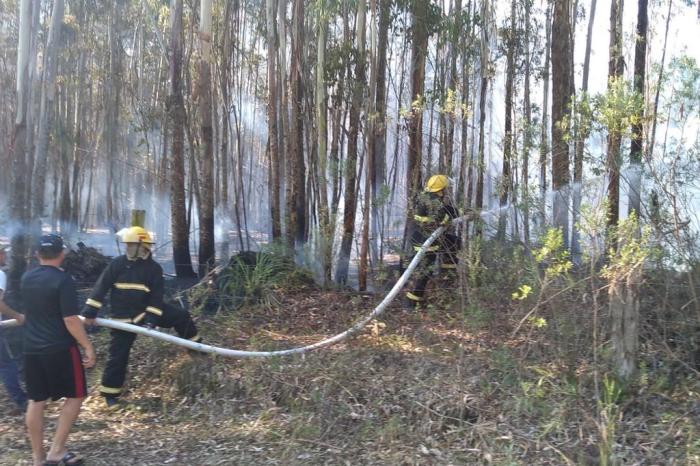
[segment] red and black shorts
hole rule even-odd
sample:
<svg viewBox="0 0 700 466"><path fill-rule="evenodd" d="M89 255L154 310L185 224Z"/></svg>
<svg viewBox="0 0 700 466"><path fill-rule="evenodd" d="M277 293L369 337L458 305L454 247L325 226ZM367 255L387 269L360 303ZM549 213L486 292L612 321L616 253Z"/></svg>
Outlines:
<svg viewBox="0 0 700 466"><path fill-rule="evenodd" d="M51 398L55 401L61 398L84 398L87 394L87 387L85 374L79 349L75 345L58 352L46 354L25 354L25 370L27 394L29 399L35 401L43 401Z"/></svg>

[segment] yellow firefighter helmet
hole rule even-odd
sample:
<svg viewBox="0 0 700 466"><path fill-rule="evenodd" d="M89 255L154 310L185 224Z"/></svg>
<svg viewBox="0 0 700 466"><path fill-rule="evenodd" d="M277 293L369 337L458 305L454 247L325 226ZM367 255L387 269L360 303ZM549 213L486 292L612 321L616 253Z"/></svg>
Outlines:
<svg viewBox="0 0 700 466"><path fill-rule="evenodd" d="M129 228L125 228L119 231L117 235L122 243L135 243L154 244L155 242L149 232L143 228L138 226L134 226Z"/></svg>
<svg viewBox="0 0 700 466"><path fill-rule="evenodd" d="M434 193L439 192L443 190L448 187L449 183L448 177L444 175L441 174L437 175L433 175L428 181L425 188L426 192Z"/></svg>

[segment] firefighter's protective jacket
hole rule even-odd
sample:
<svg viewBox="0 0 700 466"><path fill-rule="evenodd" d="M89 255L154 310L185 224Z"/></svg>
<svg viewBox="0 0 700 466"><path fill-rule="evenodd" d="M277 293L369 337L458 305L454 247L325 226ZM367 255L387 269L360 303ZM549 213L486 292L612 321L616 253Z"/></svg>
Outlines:
<svg viewBox="0 0 700 466"><path fill-rule="evenodd" d="M99 310L104 306L106 294L110 293L110 303L111 315L114 320L138 324L143 323L148 323L156 325L163 312L164 281L162 267L150 257L144 260L140 259L131 261L124 255L113 259L101 275L86 302L82 315L87 318L95 318Z"/></svg>
<svg viewBox="0 0 700 466"><path fill-rule="evenodd" d="M412 237L412 241L414 248L419 248L422 243L439 227L447 224L453 219L459 216L457 209L449 203L443 201L443 198L434 193L422 192L416 195L413 202L415 227ZM440 247L434 246L435 251Z"/></svg>

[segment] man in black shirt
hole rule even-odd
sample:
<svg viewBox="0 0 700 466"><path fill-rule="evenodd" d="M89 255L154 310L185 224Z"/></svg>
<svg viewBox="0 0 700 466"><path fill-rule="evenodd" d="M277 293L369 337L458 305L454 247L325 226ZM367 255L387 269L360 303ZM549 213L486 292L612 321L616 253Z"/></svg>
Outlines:
<svg viewBox="0 0 700 466"><path fill-rule="evenodd" d="M92 325L98 312L102 308L105 297L109 292L112 318L118 321L135 324L145 324L152 327L174 328L180 337L196 341L201 341L190 315L186 310L164 303L164 283L162 267L152 258L151 248L154 243L149 233L141 227L131 227L120 233L120 239L126 246L126 254L115 258L101 274L83 310L87 325ZM104 398L108 407L118 407L118 398L122 393L131 348L136 338L135 333L112 329L108 360L102 378L100 393Z"/></svg>
<svg viewBox="0 0 700 466"><path fill-rule="evenodd" d="M59 267L65 257L62 237L55 235L46 235L41 238L36 250L40 266L24 274L21 280L21 295L25 313L24 351L27 388L29 400L26 417L26 421L33 453L34 465L79 465L84 461L66 448L66 442L70 431L79 413L83 400L87 394L84 368L94 367L96 356L79 316L78 298L75 285L71 277ZM52 445L45 455L43 443L44 408L49 397L55 400L66 397L59 417ZM84 350L82 362L78 345Z"/></svg>

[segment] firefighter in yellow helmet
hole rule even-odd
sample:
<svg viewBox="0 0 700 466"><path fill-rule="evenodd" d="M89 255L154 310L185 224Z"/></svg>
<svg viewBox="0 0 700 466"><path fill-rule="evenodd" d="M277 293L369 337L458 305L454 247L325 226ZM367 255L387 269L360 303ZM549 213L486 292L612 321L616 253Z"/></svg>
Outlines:
<svg viewBox="0 0 700 466"><path fill-rule="evenodd" d="M152 249L154 242L149 232L142 227L132 227L121 230L117 235L119 239L126 247L126 254L114 258L101 275L87 300L82 313L88 325L94 324L94 320L98 313L106 305L105 296L110 293L109 306L113 320L135 324L143 324L151 327L174 328L180 337L196 341L202 341L188 311L164 302L164 283L162 267L152 257ZM136 337L134 333L112 329L108 360L102 376L100 391L108 407L116 406L124 384L130 351Z"/></svg>
<svg viewBox="0 0 700 466"><path fill-rule="evenodd" d="M448 224L453 219L458 217L458 211L451 203L447 194L449 186L449 180L447 176L439 174L430 177L423 192L417 194L413 201L413 218L415 226L411 238L412 246L415 254L419 250L423 242L439 227ZM424 300L425 290L438 258L440 258L440 269L456 269L457 260L456 253L459 248L459 237L446 232L430 246L412 279L407 286L406 301L410 306L415 306Z"/></svg>

